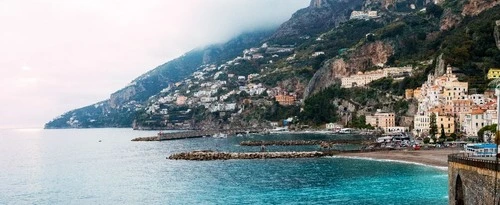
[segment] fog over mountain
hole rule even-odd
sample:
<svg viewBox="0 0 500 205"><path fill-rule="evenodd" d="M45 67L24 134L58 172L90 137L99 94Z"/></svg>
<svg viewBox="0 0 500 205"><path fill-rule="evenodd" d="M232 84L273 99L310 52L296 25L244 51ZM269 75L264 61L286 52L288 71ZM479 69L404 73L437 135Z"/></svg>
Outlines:
<svg viewBox="0 0 500 205"><path fill-rule="evenodd" d="M13 127L40 127L54 116L74 108L90 104L108 98L109 94L119 89L141 74L194 48L226 41L242 32L262 28L275 27L285 21L297 10L309 5L310 0L229 0L137 1L125 0L121 1L103 0L76 1L76 0L46 2L34 0L7 0L0 2L0 56L0 99L3 103L0 107L0 128Z"/></svg>

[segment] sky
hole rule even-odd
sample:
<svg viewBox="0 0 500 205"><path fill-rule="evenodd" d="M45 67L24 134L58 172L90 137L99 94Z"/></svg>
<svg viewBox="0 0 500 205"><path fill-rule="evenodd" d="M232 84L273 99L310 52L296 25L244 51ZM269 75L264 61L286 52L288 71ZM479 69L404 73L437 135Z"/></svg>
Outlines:
<svg viewBox="0 0 500 205"><path fill-rule="evenodd" d="M65 112L108 99L110 94L124 87L135 78L161 64L173 59L194 48L205 46L214 43L222 43L242 32L265 27L277 26L288 19L297 10L308 6L309 0L146 0L14 0L0 0L0 128L31 128L42 127L47 122Z"/></svg>

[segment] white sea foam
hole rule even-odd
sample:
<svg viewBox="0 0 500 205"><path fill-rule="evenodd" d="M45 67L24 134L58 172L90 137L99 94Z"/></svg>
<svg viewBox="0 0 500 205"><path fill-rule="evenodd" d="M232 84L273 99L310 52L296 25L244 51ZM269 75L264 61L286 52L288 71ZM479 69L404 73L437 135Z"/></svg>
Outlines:
<svg viewBox="0 0 500 205"><path fill-rule="evenodd" d="M402 163L405 164L412 164L416 165L429 167L444 171L448 171L448 167L442 166L435 166L421 163L408 161L401 160L385 159L381 159L366 157L347 156L331 156L331 158L340 158L355 159L366 160L384 162Z"/></svg>

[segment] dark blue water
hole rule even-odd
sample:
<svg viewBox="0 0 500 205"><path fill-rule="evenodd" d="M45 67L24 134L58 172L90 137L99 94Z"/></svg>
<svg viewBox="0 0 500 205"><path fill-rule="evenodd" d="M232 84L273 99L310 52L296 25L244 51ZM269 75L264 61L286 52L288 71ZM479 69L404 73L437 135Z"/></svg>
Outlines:
<svg viewBox="0 0 500 205"><path fill-rule="evenodd" d="M305 135L257 136L252 138L244 137L230 137L226 139L205 138L175 141L155 142L130 142L135 137L155 135L156 132L143 132L126 129L90 129L86 130L0 130L0 204L447 204L447 172L430 167L400 163L338 158L253 160L208 161L204 162L182 161L172 161L165 159L168 155L175 152L205 149L232 151L259 151L259 147L238 147L239 141L267 138L292 139L314 138L323 139L332 137ZM315 146L291 148L298 150L317 150ZM270 146L270 151L279 151L285 148Z"/></svg>

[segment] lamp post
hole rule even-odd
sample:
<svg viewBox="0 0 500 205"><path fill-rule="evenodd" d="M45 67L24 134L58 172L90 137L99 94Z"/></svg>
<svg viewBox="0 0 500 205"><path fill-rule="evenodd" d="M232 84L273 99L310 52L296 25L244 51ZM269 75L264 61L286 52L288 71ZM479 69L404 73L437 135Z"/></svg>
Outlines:
<svg viewBox="0 0 500 205"><path fill-rule="evenodd" d="M494 198L494 204L498 203L497 202L497 189L498 169L498 160L499 162L498 150L500 142L500 97L500 84L497 84L495 87L495 94L497 97L497 123L495 137L495 142L497 150L496 149L495 162L495 180L494 185L495 183Z"/></svg>

